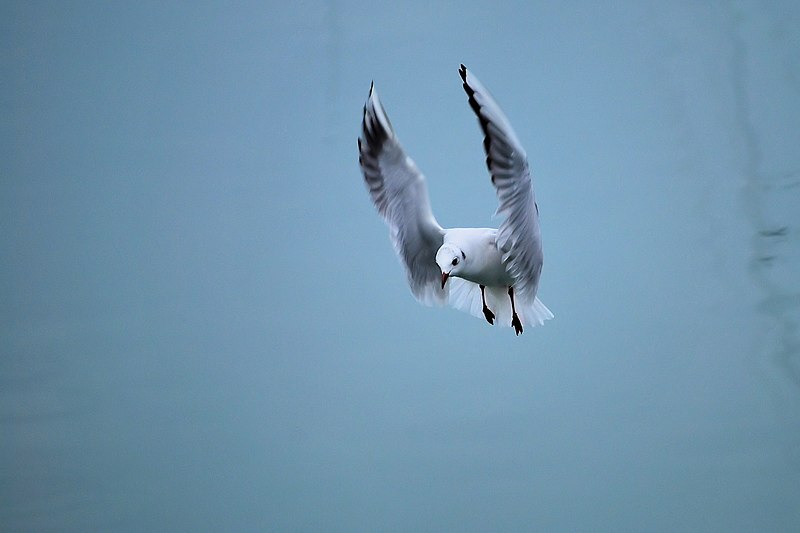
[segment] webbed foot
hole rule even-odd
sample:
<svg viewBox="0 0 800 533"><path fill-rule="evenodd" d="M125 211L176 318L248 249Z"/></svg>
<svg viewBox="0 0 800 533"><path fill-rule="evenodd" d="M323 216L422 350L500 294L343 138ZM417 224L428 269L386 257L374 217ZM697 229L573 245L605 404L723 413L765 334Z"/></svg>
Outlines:
<svg viewBox="0 0 800 533"><path fill-rule="evenodd" d="M512 318L512 322L511 324L514 328L517 336L523 332L523 328L521 323L516 313L514 313Z"/></svg>
<svg viewBox="0 0 800 533"><path fill-rule="evenodd" d="M494 324L495 315L494 314L488 307L484 305L483 310L484 315L488 323L492 325Z"/></svg>

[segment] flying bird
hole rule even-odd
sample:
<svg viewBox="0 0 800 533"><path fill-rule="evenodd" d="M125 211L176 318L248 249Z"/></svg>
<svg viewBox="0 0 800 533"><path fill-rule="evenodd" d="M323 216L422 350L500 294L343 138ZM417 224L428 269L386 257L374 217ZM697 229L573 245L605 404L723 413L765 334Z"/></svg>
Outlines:
<svg viewBox="0 0 800 533"><path fill-rule="evenodd" d="M490 322L513 327L517 336L523 332L523 326L541 325L554 314L536 297L543 263L539 215L526 154L504 113L480 81L462 64L459 71L470 106L477 116L483 132L487 166L500 203L495 214L505 218L498 228L442 228L433 215L424 176L402 148L372 83L363 112L362 131L358 142L360 166L373 203L389 227L391 241L405 269L412 294L424 305L449 305Z"/></svg>

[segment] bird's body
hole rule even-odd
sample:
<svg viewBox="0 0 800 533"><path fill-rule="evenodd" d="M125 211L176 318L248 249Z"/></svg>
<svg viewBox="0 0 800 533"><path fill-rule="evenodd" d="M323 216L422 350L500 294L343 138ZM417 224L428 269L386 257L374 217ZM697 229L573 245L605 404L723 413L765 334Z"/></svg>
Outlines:
<svg viewBox="0 0 800 533"><path fill-rule="evenodd" d="M523 325L540 325L554 316L536 296L543 262L538 209L528 168L527 157L507 119L491 96L478 80L461 65L460 73L471 107L478 117L485 136L484 143L489 171L500 203L497 213L506 217L499 228L442 228L432 214L425 179L401 147L372 86L365 108L359 147L359 161L374 204L389 226L391 239L405 268L412 293L422 303L428 305L449 305L495 323L513 326L517 335L523 331Z"/></svg>
<svg viewBox="0 0 800 533"><path fill-rule="evenodd" d="M462 258L462 267L457 274L449 274L480 285L489 286L507 287L513 285L514 280L508 273L502 262L502 255L497 246L497 230L490 228L452 228L445 230L443 246L449 244L454 245L464 252L467 258Z"/></svg>

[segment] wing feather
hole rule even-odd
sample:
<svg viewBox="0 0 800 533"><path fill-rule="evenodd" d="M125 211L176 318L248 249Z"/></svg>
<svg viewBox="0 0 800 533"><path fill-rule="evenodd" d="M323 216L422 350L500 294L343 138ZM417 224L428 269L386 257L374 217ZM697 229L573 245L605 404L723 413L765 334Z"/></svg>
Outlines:
<svg viewBox="0 0 800 533"><path fill-rule="evenodd" d="M477 116L484 134L484 147L486 154L486 162L499 202L496 214L505 217L498 230L497 242L507 271L515 281L514 288L518 299L533 303L536 296L543 260L538 211L526 154L508 120L489 92L471 72L462 64L459 71L471 107Z"/></svg>
<svg viewBox="0 0 800 533"><path fill-rule="evenodd" d="M360 165L374 205L390 228L390 236L396 252L404 266L411 290L417 300L426 305L443 305L447 303L448 292L441 289L441 273L435 261L436 252L443 242L444 231L436 220L431 210L425 178L401 146L373 86L371 86L369 96L364 108L361 136L358 141Z"/></svg>

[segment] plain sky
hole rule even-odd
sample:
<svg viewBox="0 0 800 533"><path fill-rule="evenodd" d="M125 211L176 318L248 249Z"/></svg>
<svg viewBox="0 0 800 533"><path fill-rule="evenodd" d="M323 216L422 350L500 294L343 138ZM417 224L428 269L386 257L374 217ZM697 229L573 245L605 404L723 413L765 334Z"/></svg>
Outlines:
<svg viewBox="0 0 800 533"><path fill-rule="evenodd" d="M0 16L0 527L4 531L560 531L788 531L800 529L800 192L800 9L796 2L316 2L295 3L115 2L2 2ZM381 220L370 203L356 161L362 105L373 79L403 146L426 175L435 214L444 226L492 226L496 200L486 172L478 124L466 101L456 69L462 62L479 76L507 113L529 155L540 208L545 261L539 294L556 318L519 336L454 310L421 307L411 296Z"/></svg>

